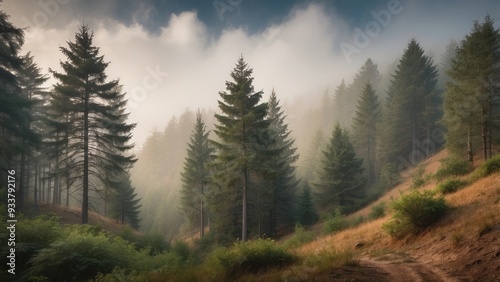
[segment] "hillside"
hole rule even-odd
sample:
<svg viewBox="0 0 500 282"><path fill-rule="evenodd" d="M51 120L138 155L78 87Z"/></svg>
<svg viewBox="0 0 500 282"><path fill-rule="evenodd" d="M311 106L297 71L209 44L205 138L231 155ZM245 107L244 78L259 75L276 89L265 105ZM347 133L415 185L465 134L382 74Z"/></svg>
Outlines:
<svg viewBox="0 0 500 282"><path fill-rule="evenodd" d="M59 220L60 224L81 224L81 209L73 208L67 208L61 207L57 205L52 205L44 204L38 206L38 213L44 214L55 215ZM118 223L113 219L106 217L95 212L89 211L88 217L90 225L95 225L101 227L103 230L111 232L115 234L119 234L127 225Z"/></svg>
<svg viewBox="0 0 500 282"><path fill-rule="evenodd" d="M390 212L384 217L332 235L320 237L296 250L302 258L329 249L352 251L359 262L356 267L340 267L318 275L314 274L304 277L306 281L349 281L353 279L357 281L500 281L500 212L500 173L497 172L445 197L446 201L451 208L444 217L421 234L408 236L398 240L391 238L381 227L391 216ZM410 189L413 171L409 171L402 175L403 180L398 186L388 192L380 200L348 217L353 218L367 215L373 207L381 202L390 203L392 199L397 199L400 194ZM447 153L443 151L430 158L424 163L426 176L435 173L440 166L440 161ZM434 189L438 182L432 178L420 189L425 190Z"/></svg>

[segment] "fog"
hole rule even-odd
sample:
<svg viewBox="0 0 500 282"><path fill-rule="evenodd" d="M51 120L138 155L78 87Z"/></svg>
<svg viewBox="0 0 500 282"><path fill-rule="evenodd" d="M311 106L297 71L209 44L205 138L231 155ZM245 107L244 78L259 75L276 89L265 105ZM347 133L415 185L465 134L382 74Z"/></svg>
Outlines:
<svg viewBox="0 0 500 282"><path fill-rule="evenodd" d="M7 0L1 4L15 26L27 27L23 52L31 51L39 65L45 70L59 70L59 61L64 59L58 48L73 39L79 25L85 24L95 31L94 43L110 64L107 71L109 79L119 78L129 98L130 121L138 123L133 139L139 147L154 128L164 128L170 118L181 114L187 108L217 108L218 91L222 91L237 58L242 55L254 70L254 85L257 90L264 90L266 100L273 87L284 102L291 102L300 97L318 97L327 89L333 90L344 78L348 83L367 58L372 58L379 66L381 72L401 54L410 38L416 38L426 50L438 57L449 40L453 38L459 40L470 30L473 20L482 19L488 13L495 18L500 14L500 7L492 0L471 4L470 0L454 2L452 7L445 1L375 1L362 5L360 1L339 1L332 3L320 1L275 4L263 19L251 15L267 7L251 1L232 1L234 6L224 6L226 10L218 10L213 3L192 3L184 12L181 4L160 4L155 1L106 1L104 5L99 1L55 0L25 1Z"/></svg>

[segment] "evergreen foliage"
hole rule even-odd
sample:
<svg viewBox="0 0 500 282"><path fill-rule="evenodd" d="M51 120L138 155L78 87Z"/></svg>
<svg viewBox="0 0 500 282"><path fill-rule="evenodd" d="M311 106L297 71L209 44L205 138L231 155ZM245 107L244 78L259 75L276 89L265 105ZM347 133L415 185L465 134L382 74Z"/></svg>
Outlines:
<svg viewBox="0 0 500 282"><path fill-rule="evenodd" d="M206 214L205 196L209 184L211 180L211 172L208 165L213 161L213 156L214 150L210 144L208 139L209 133L207 130L200 111L198 111L193 131L188 144L187 153L184 164L184 169L182 173L182 186L180 199L181 201L181 209L184 214L192 225L199 224L200 230L200 237L204 237L204 233Z"/></svg>
<svg viewBox="0 0 500 282"><path fill-rule="evenodd" d="M452 61L448 74L452 80L448 83L444 99L444 112L443 123L447 126L446 145L452 154L458 157L465 157L469 162L473 162L474 153L480 149L484 160L492 156L493 147L498 144L500 133L500 98L498 82L500 78L500 31L494 27L494 20L487 15L483 23L475 22L471 31L460 44Z"/></svg>
<svg viewBox="0 0 500 282"><path fill-rule="evenodd" d="M353 140L359 156L364 158L368 186L374 185L378 172L376 154L377 129L381 118L381 112L378 97L370 83L367 83L363 89L357 105L357 109L352 123L353 129Z"/></svg>
<svg viewBox="0 0 500 282"><path fill-rule="evenodd" d="M258 163L266 159L267 155L262 145L269 139L268 129L270 121L265 118L268 110L268 103L259 103L262 96L263 91L255 92L253 86L252 70L241 56L231 74L232 81L226 81L226 92L218 92L222 99L217 102L223 114L215 114L217 121L215 132L220 141L212 141L217 150L215 180L221 191L215 191L217 197L217 193L223 193L224 203L227 207L221 210L214 216L220 218L233 217L231 226L241 225L241 241L247 241L249 225L248 205L249 201L248 194L251 187L251 172L258 172L260 168ZM235 213L235 206L239 202L241 206L241 214ZM220 227L228 225L221 223Z"/></svg>
<svg viewBox="0 0 500 282"><path fill-rule="evenodd" d="M365 195L365 180L362 176L363 169L362 166L362 159L357 158L347 130L341 128L338 122L332 132L332 136L326 148L323 152L323 156L316 186L317 196L317 200L320 206L333 208L340 207L347 212L351 212L356 209L359 202Z"/></svg>
<svg viewBox="0 0 500 282"><path fill-rule="evenodd" d="M15 169L19 165L26 165L18 162L17 158L19 155L26 156L32 146L29 144L38 144L40 137L30 126L33 117L31 114L33 104L24 93L20 83L19 73L23 71L23 59L19 53L21 48L24 43L24 33L22 29L16 27L9 22L9 16L0 10L0 180L3 186L7 181L7 170ZM23 210L25 187L19 186L17 190L17 202L16 209Z"/></svg>
<svg viewBox="0 0 500 282"><path fill-rule="evenodd" d="M421 45L413 38L408 44L394 74L390 84L380 131L379 153L381 154L381 166L393 162L400 171L415 165L426 156L430 155L435 147L431 140L431 135L436 125L439 103L435 103L439 94L436 90L437 74L436 68L429 57L425 55Z"/></svg>
<svg viewBox="0 0 500 282"><path fill-rule="evenodd" d="M319 217L315 208L313 200L311 193L311 190L308 184L305 184L300 195L298 199L297 218L297 222L302 226L309 226L315 224Z"/></svg>
<svg viewBox="0 0 500 282"><path fill-rule="evenodd" d="M267 192L270 196L271 201L269 207L261 207L262 212L269 214L269 235L274 236L279 226L290 226L294 223L295 213L293 208L295 204L295 195L298 183L295 176L295 167L293 165L299 157L296 153L296 148L294 145L294 140L290 136L291 131L288 130L288 126L285 122L286 117L274 90L273 89L268 104L269 106L267 118L270 122L269 129L269 140L266 150L272 153L266 161L265 169L267 170L267 177L266 181L270 188Z"/></svg>
<svg viewBox="0 0 500 282"><path fill-rule="evenodd" d="M54 141L55 153L55 160L59 168L65 170L66 179L82 179L82 184L78 183L82 192L82 224L88 223L89 195L90 190L100 193L100 187L110 183L107 175L123 173L135 162L134 156L126 153L134 146L128 144L134 124L127 124L123 121L126 116L122 110L127 102L122 98L124 94L120 92L118 80L107 81L105 71L108 65L99 53L99 48L93 45L93 35L87 26L81 26L75 36L75 42L68 42L68 48L60 47L61 52L67 57L67 61L60 62L63 72L50 71L58 81L54 86L54 93L52 97L52 115L60 118L52 119L53 134L50 138ZM59 139L60 134L64 132L65 138Z"/></svg>

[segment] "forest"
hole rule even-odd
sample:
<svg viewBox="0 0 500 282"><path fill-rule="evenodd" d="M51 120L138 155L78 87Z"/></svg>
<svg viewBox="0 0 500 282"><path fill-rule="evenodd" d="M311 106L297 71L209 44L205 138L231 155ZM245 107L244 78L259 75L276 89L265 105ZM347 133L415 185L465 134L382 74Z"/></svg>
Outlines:
<svg viewBox="0 0 500 282"><path fill-rule="evenodd" d="M344 80L334 89L327 89L321 94L283 101L280 91L263 92L254 81L252 63L243 54L237 58L225 81L221 81L217 108L186 108L182 115L172 117L163 128L153 130L140 147L131 142L136 124L129 121L128 99L120 79L107 76L108 61L94 41L94 32L86 25L81 25L59 50L63 57L59 70L44 71L30 52L20 53L25 40L24 30L13 25L5 12L0 11L0 206L3 232L7 229L9 219L17 219L16 276L19 281L59 281L82 280L111 281L107 274L127 280L127 274L138 279L157 270L175 274L179 282L184 279L180 272L200 265L213 249L247 243L270 249L275 247L271 243L301 228L308 228L319 221L348 215L369 205L397 184L400 174L445 148L450 152L450 160L471 165L494 158L500 153L500 30L490 15L471 24L470 32L459 41L450 40L441 56L428 53L416 38L407 38L407 43L387 69L379 70L376 58L367 58L350 81ZM80 210L80 225L61 226L54 217L38 214L38 207L52 205ZM116 238L89 223L89 212L99 214L127 227ZM279 253L282 265L295 259ZM11 245L4 244L5 234L2 238L2 252L8 253Z"/></svg>

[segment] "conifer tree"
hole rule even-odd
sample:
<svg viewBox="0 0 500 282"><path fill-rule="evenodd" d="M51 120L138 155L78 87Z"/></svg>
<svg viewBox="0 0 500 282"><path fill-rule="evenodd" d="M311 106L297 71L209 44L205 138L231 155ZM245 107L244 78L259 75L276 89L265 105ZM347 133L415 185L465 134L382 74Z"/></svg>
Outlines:
<svg viewBox="0 0 500 282"><path fill-rule="evenodd" d="M451 68L448 73L452 81L448 83L444 101L444 115L443 122L447 126L446 143L452 153L459 156L466 152L467 158L472 163L475 148L481 148L484 160L492 155L493 142L500 134L500 98L498 82L500 78L500 31L494 27L494 21L488 15L482 24L476 21L471 31L460 44L452 61Z"/></svg>
<svg viewBox="0 0 500 282"><path fill-rule="evenodd" d="M341 83L337 88L334 93L333 101L334 107L334 117L337 122L342 126L346 126L350 122L348 119L348 106L349 100L348 96L349 92L348 91L348 87L343 79Z"/></svg>
<svg viewBox="0 0 500 282"><path fill-rule="evenodd" d="M130 136L133 126L122 123L123 115L116 111L124 104L113 102L123 96L117 80L107 81L106 69L108 65L99 53L99 48L93 45L93 33L85 26L81 26L75 36L75 42L68 42L68 47L60 47L60 51L67 57L66 61L60 62L63 72L50 71L58 81L54 86L54 91L52 107L53 115L61 118L50 121L56 133L65 132L65 137L62 141L63 147L57 146L64 154L57 156L60 168L63 163L67 174L74 179L81 179L82 203L82 224L88 223L89 195L89 189L98 192L100 186L107 182L106 175L110 173L118 173L126 170L134 161L134 157L126 154L127 150L131 149L132 145L125 145ZM53 139L60 141L57 135Z"/></svg>
<svg viewBox="0 0 500 282"><path fill-rule="evenodd" d="M311 190L307 182L302 189L301 195L300 193L298 200L297 222L303 226L308 226L313 225L317 221L319 217L315 208L314 205L311 193Z"/></svg>
<svg viewBox="0 0 500 282"><path fill-rule="evenodd" d="M207 130L200 111L197 112L195 125L188 144L187 153L184 164L184 169L181 174L183 183L181 191L181 209L192 225L193 224L199 223L200 233L200 237L204 237L204 233L206 214L206 203L205 196L210 181L211 173L209 165L213 160L214 149L210 146L208 137L209 133Z"/></svg>
<svg viewBox="0 0 500 282"><path fill-rule="evenodd" d="M367 83L371 84L372 88L377 89L379 84L381 80L381 75L378 69L378 67L369 57L364 64L358 71L355 76L352 83L348 86L345 104L343 105L344 111L344 119L348 122L343 126L346 127L353 125L351 123L356 111L356 106L363 91Z"/></svg>
<svg viewBox="0 0 500 282"><path fill-rule="evenodd" d="M368 185L369 186L373 185L378 171L376 168L376 145L377 129L381 116L380 105L376 94L370 83L367 83L364 88L358 101L356 114L353 119L353 140L359 156L363 158L365 163Z"/></svg>
<svg viewBox="0 0 500 282"><path fill-rule="evenodd" d="M30 112L33 104L23 95L22 90L19 84L17 73L21 70L23 61L19 54L19 52L24 42L24 33L22 29L16 27L9 22L9 16L1 10L0 12L0 117L0 180L3 186L7 183L7 170L15 170L19 172L18 164L15 159L20 155L27 153L27 143L33 144L39 142L39 136L30 128L31 118ZM23 187L16 187L17 196L16 208L23 211L24 201L24 194Z"/></svg>
<svg viewBox="0 0 500 282"><path fill-rule="evenodd" d="M30 130L34 131L37 135L41 137L45 129L45 125L43 121L45 118L45 104L48 99L48 93L42 85L48 80L48 76L44 74L35 62L33 57L29 51L26 55L21 57L22 61L21 67L17 74L19 85L21 89L23 97L29 100L32 106L29 112L30 118L28 126ZM21 153L20 164L21 169L19 172L19 185L27 195L29 192L30 182L32 171L35 176L37 176L40 154L39 150L41 144L38 142L34 143L23 139L21 143L25 150ZM34 204L37 205L37 187L38 177L34 178Z"/></svg>
<svg viewBox="0 0 500 282"><path fill-rule="evenodd" d="M357 158L347 130L341 128L337 122L327 146L323 153L320 170L318 173L318 178L315 184L317 200L320 206L327 207L332 210L340 206L344 211L350 212L354 210L365 195L365 181L362 175L363 170L362 165L362 159Z"/></svg>
<svg viewBox="0 0 500 282"><path fill-rule="evenodd" d="M116 219L116 221L122 223L122 224L127 223L134 229L138 229L140 225L139 210L141 206L139 204L140 200L137 195L134 188L131 183L128 172L122 172L120 176L117 177L117 182L113 190L114 194L110 201L111 205L110 216Z"/></svg>
<svg viewBox="0 0 500 282"><path fill-rule="evenodd" d="M295 167L292 165L297 161L298 157L294 144L294 140L290 136L291 132L285 122L285 116L278 99L274 90L273 90L268 102L269 108L267 117L270 122L269 131L271 143L269 145L268 151L275 152L268 159L266 168L271 174L270 180L271 188L271 199L272 199L270 215L270 234L274 235L279 224L288 225L292 224L294 219L294 212L292 207L294 206L294 197L298 182L295 177Z"/></svg>
<svg viewBox="0 0 500 282"><path fill-rule="evenodd" d="M424 157L430 153L429 148L424 148L427 144L426 140L430 140L430 135L438 118L431 114L437 111L436 98L438 94L435 88L437 81L437 71L430 58L424 54L423 50L416 40L412 39L408 44L393 76L388 91L388 95L381 127L379 147L382 159L382 166L388 163L394 163L401 170L414 165Z"/></svg>
<svg viewBox="0 0 500 282"><path fill-rule="evenodd" d="M241 204L241 240L246 242L248 233L248 194L250 187L250 172L258 168L258 162L264 158L264 153L262 149L264 133L269 126L269 121L265 119L268 107L267 103L259 103L263 93L262 91L254 92L252 71L241 56L231 74L232 81L226 81L226 92L219 92L222 99L218 101L222 114L214 114L218 122L214 131L221 140L212 142L217 150L216 166L218 170L215 175L220 187L225 190L225 194L231 194L236 195Z"/></svg>

